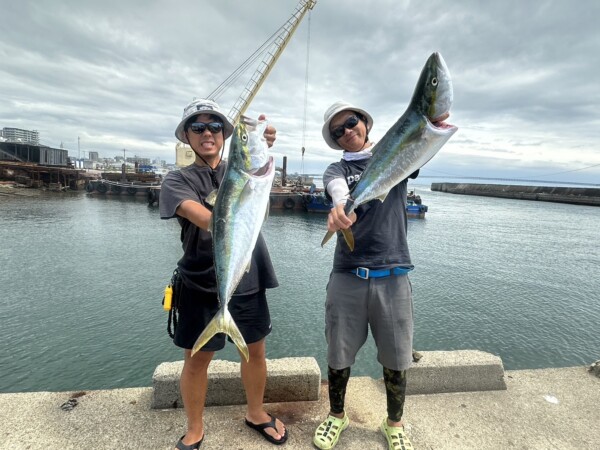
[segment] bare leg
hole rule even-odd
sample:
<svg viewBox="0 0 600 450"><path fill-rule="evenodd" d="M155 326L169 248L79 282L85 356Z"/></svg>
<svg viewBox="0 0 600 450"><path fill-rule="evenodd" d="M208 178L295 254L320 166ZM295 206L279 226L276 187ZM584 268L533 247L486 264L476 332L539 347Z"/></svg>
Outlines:
<svg viewBox="0 0 600 450"><path fill-rule="evenodd" d="M207 390L208 380L207 372L210 362L214 356L214 352L209 352L199 351L191 358L191 350L185 350L184 357L185 355L184 365L180 380L180 388L188 423L188 428L183 440L183 444L190 445L202 440L204 434L203 425L203 415L205 404Z"/></svg>
<svg viewBox="0 0 600 450"><path fill-rule="evenodd" d="M266 379L265 338L255 343L248 345L249 353L250 357L248 362L241 356L241 375L247 398L247 409L246 418L250 423L259 424L271 421L271 419L264 409L263 404ZM277 430L268 427L265 431L279 441L286 430L282 422L278 420L276 422Z"/></svg>

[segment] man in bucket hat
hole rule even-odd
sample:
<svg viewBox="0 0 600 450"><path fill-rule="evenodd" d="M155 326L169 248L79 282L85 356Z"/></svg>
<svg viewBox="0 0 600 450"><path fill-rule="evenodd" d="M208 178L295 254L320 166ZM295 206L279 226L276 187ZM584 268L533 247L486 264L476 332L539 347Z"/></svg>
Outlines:
<svg viewBox="0 0 600 450"><path fill-rule="evenodd" d="M374 200L360 206L347 217L343 210L350 191L359 180L368 163L373 145L368 136L374 121L368 112L347 102L339 101L330 106L325 112L322 133L325 142L333 149L343 150L342 159L328 167L323 176L323 184L333 207L328 217L327 227L330 232L352 227L356 247L351 251L339 233L335 250L333 267L326 291L326 330L330 411L328 416L315 431L313 442L320 449L327 450L334 447L350 421L345 411L345 394L351 367L359 350L366 341L369 327L376 343L378 362L382 365L387 399L387 416L381 424L381 430L387 438L389 449L409 449L413 448L404 431L402 420L406 388L406 372L412 361L413 316L412 289L407 273L413 269L407 244L406 227L407 179L392 188L384 202ZM418 171L409 177L417 178Z"/></svg>
<svg viewBox="0 0 600 450"><path fill-rule="evenodd" d="M221 333L214 337L191 358L191 350L197 338L219 308L217 296L211 233L207 231L211 220L212 208L206 201L207 196L220 185L227 165L222 159L223 143L233 132L233 126L214 101L206 99L197 99L187 105L175 132L177 138L190 146L197 156L194 163L177 171L171 171L162 183L160 198L160 214L163 219L177 218L181 226L181 237L184 253L177 265L182 281L177 297L178 320L174 334L174 344L184 349L184 365L181 376L180 388L188 423L186 434L176 443L178 450L199 449L204 438L203 415L207 390L207 370L215 352L225 346L225 335ZM265 289L277 287L278 283L264 238L260 234L253 254L249 272L245 274L229 304L229 309L248 346L250 358L248 362L241 357L241 376L247 399L246 425L257 430L272 444L284 444L289 434L282 422L264 411L263 402L266 379L265 338L272 331ZM264 133L269 147L274 144L276 131L272 126L268 126ZM264 114L258 120L265 120Z"/></svg>

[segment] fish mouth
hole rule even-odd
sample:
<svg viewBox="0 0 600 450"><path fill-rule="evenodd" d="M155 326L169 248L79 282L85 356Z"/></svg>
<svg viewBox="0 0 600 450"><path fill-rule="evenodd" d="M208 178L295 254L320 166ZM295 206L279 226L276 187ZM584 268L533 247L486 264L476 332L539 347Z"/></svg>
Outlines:
<svg viewBox="0 0 600 450"><path fill-rule="evenodd" d="M442 121L432 121L431 123L433 127L439 130L452 130L457 128L457 127L449 123Z"/></svg>
<svg viewBox="0 0 600 450"><path fill-rule="evenodd" d="M427 120L431 125L433 127L439 130L452 130L456 129L456 126L446 122L446 119L448 119L450 115L449 112L447 112L435 118L428 118Z"/></svg>

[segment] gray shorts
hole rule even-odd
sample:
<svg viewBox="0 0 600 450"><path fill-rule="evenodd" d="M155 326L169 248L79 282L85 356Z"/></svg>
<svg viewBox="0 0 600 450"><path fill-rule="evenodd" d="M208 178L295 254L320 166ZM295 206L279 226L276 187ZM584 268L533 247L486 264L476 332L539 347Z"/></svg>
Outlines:
<svg viewBox="0 0 600 450"><path fill-rule="evenodd" d="M357 353L367 339L369 326L377 347L377 359L382 366L394 370L407 370L412 362L413 324L413 311L412 288L407 275L393 276L382 278L362 279L350 273L332 273L327 287L326 310L326 338L328 345L328 364L331 368L339 370L353 365Z"/></svg>

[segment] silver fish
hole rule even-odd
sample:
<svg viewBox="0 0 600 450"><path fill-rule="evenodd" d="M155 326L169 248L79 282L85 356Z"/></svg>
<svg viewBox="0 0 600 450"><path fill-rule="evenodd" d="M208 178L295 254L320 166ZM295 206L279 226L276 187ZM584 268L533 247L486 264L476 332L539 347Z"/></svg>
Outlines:
<svg viewBox="0 0 600 450"><path fill-rule="evenodd" d="M448 117L453 98L452 80L442 55L435 52L428 59L422 70L410 103L405 112L372 149L373 154L359 180L352 190L344 209L347 216L360 205L376 199L383 202L390 190L428 162L441 148L457 130L458 128L443 121ZM354 250L354 240L351 229L341 230L350 249ZM334 233L328 231L321 243L322 247Z"/></svg>
<svg viewBox="0 0 600 450"><path fill-rule="evenodd" d="M228 309L229 302L243 276L250 268L251 257L268 209L269 195L275 172L273 157L269 155L266 141L262 136L267 125L242 116L233 133L225 175L218 191L212 213L211 227L218 296L220 303L220 309L199 336L192 349L192 355L205 345L215 334L223 332L229 335L245 358L249 359L248 348Z"/></svg>

